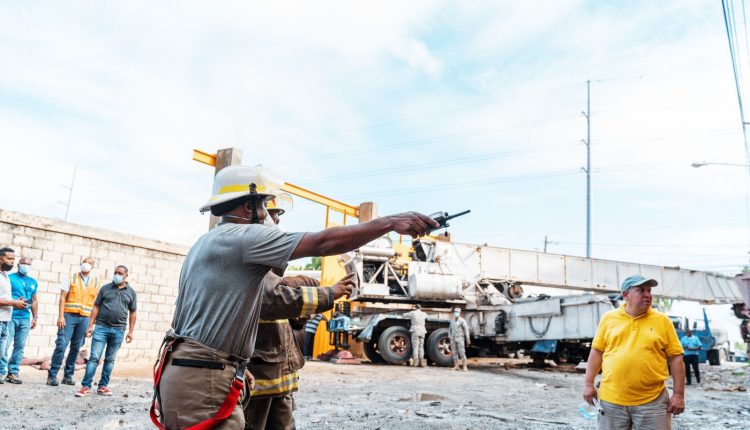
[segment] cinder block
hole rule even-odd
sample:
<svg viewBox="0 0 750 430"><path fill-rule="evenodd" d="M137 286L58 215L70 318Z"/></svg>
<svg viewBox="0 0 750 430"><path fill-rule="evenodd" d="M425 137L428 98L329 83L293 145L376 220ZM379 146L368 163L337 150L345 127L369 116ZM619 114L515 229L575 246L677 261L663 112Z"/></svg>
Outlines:
<svg viewBox="0 0 750 430"><path fill-rule="evenodd" d="M173 306L166 304L158 304L157 307L157 313L170 314L170 316L173 312Z"/></svg>
<svg viewBox="0 0 750 430"><path fill-rule="evenodd" d="M138 320L136 323L136 332L146 331L147 332L152 331L154 330L156 326L155 322L151 321L141 321L140 310L138 313Z"/></svg>
<svg viewBox="0 0 750 430"><path fill-rule="evenodd" d="M40 256L37 260L36 257L32 263L32 268L37 270L40 271L51 271L51 262L43 260Z"/></svg>
<svg viewBox="0 0 750 430"><path fill-rule="evenodd" d="M43 250L53 251L54 250L55 242L51 240L44 238L35 238L33 242L33 247L36 248Z"/></svg>
<svg viewBox="0 0 750 430"><path fill-rule="evenodd" d="M69 263L63 263L53 262L51 266L51 270L52 272L56 272L59 274L66 275L69 273L70 265Z"/></svg>
<svg viewBox="0 0 750 430"><path fill-rule="evenodd" d="M35 346L31 346L27 345L24 349L24 358L41 358L43 354L40 354L40 348ZM22 368L21 371L25 370L27 368Z"/></svg>
<svg viewBox="0 0 750 430"><path fill-rule="evenodd" d="M53 250L56 251L63 253L71 253L73 250L73 244L69 242L56 242L55 241Z"/></svg>
<svg viewBox="0 0 750 430"><path fill-rule="evenodd" d="M161 295L154 295L153 294L151 302L158 304L162 304L166 303L166 297L165 297Z"/></svg>
<svg viewBox="0 0 750 430"><path fill-rule="evenodd" d="M0 232L0 246L5 246L11 243L12 243L13 237L12 233L6 232Z"/></svg>
<svg viewBox="0 0 750 430"><path fill-rule="evenodd" d="M93 256L92 254L92 250L90 246L81 245L77 244L73 244L72 252L81 256L81 258L84 258L88 256Z"/></svg>
<svg viewBox="0 0 750 430"><path fill-rule="evenodd" d="M81 260L80 256L69 252L62 254L62 258L61 262L68 265L79 265Z"/></svg>
<svg viewBox="0 0 750 430"><path fill-rule="evenodd" d="M18 248L26 246L30 247L33 243L33 238L29 236L23 235L14 235L13 239L12 240L12 246Z"/></svg>
<svg viewBox="0 0 750 430"><path fill-rule="evenodd" d="M55 272L44 271L40 271L39 276L39 281L48 282L59 282L59 274Z"/></svg>
<svg viewBox="0 0 750 430"><path fill-rule="evenodd" d="M42 251L39 249L32 247L26 247L22 248L20 256L32 258L32 260L37 260L42 258ZM34 266L34 262L32 262L32 266Z"/></svg>
<svg viewBox="0 0 750 430"><path fill-rule="evenodd" d="M50 240L54 242L66 242L70 240L70 237L64 234L56 232L50 231L46 231L45 233L45 237Z"/></svg>
<svg viewBox="0 0 750 430"><path fill-rule="evenodd" d="M53 263L57 263L61 262L62 258L62 253L56 251L44 250L43 253L43 257L42 255L43 260L48 261Z"/></svg>

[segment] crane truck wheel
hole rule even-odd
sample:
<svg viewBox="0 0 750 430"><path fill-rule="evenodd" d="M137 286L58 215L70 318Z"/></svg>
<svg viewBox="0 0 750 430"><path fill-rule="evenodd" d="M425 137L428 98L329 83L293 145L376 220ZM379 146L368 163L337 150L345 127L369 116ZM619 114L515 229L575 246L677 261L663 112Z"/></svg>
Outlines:
<svg viewBox="0 0 750 430"><path fill-rule="evenodd" d="M375 342L369 341L371 342L365 342L363 346L365 356L369 359L371 363L378 364L382 364L386 362L381 356L378 350Z"/></svg>
<svg viewBox="0 0 750 430"><path fill-rule="evenodd" d="M425 344L425 354L437 365L446 367L453 365L453 354L450 347L450 340L447 328L440 328L430 333Z"/></svg>
<svg viewBox="0 0 750 430"><path fill-rule="evenodd" d="M389 364L403 364L408 362L411 357L412 351L409 331L405 327L397 326L393 326L384 330L380 336L377 343L379 352L382 359Z"/></svg>

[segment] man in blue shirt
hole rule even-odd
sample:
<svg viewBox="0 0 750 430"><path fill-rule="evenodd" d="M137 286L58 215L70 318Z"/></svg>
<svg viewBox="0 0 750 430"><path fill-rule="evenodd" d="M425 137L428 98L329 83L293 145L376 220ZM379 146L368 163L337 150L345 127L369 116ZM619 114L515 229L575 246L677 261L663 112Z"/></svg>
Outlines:
<svg viewBox="0 0 750 430"><path fill-rule="evenodd" d="M20 299L32 305L23 309L14 308L8 327L8 341L0 359L0 382L8 371L3 381L14 384L21 384L22 380L18 377L26 343L31 329L35 328L37 321L37 295L38 283L29 273L33 259L26 257L21 257L18 264L18 271L9 275L11 286L11 293L13 300ZM8 359L11 348L11 342L13 352Z"/></svg>
<svg viewBox="0 0 750 430"><path fill-rule="evenodd" d="M699 351L701 350L702 344L699 338L693 335L692 331L688 329L685 336L679 339L684 351L683 358L685 365L687 385L691 385L691 372L690 367L692 367L695 373L697 383L700 384L699 359Z"/></svg>

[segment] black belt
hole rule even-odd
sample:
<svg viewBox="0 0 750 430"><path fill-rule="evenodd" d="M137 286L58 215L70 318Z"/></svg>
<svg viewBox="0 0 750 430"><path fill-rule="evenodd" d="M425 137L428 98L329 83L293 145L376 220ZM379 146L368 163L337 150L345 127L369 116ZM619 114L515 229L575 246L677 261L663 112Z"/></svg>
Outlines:
<svg viewBox="0 0 750 430"><path fill-rule="evenodd" d="M191 359L174 358L171 363L172 365L177 366L200 368L215 369L222 370L225 368L225 364L220 362Z"/></svg>

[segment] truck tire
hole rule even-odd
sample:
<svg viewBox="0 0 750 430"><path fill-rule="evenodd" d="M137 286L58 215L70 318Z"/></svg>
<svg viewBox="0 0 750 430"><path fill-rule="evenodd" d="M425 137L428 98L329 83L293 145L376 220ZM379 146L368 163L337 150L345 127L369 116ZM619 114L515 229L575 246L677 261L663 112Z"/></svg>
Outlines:
<svg viewBox="0 0 750 430"><path fill-rule="evenodd" d="M712 350L707 351L707 360L711 366L717 366L721 364L719 354L719 350L715 349L710 349Z"/></svg>
<svg viewBox="0 0 750 430"><path fill-rule="evenodd" d="M378 351L382 359L387 363L400 365L408 362L411 357L412 351L409 329L399 326L394 326L388 328L383 331L378 340Z"/></svg>
<svg viewBox="0 0 750 430"><path fill-rule="evenodd" d="M439 328L428 335L425 347L426 351L425 352L431 361L437 365L447 367L453 365L453 354L451 350L449 337L447 328Z"/></svg>
<svg viewBox="0 0 750 430"><path fill-rule="evenodd" d="M365 342L363 346L365 356L369 359L371 363L376 364L382 364L386 362L381 356L377 349L375 342Z"/></svg>

